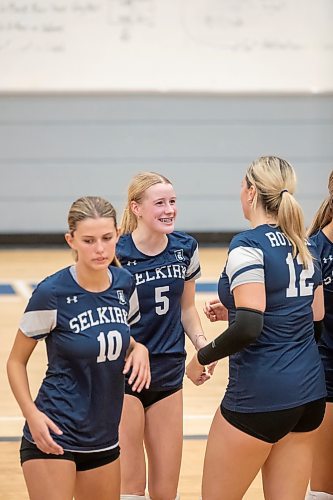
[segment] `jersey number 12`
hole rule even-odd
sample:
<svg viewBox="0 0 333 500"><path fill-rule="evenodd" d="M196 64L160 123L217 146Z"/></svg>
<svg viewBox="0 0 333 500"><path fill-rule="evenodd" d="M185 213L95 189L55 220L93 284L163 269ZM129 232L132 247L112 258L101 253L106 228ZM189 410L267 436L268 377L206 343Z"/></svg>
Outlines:
<svg viewBox="0 0 333 500"><path fill-rule="evenodd" d="M311 278L314 273L314 266L312 260L308 263L308 268L301 271L299 278L299 290L296 286L296 272L294 260L291 253L288 253L286 260L289 270L289 285L286 291L286 297L290 297L307 296L313 295L313 291L314 283L306 284L306 280ZM302 261L299 254L297 256L297 263L302 265Z"/></svg>

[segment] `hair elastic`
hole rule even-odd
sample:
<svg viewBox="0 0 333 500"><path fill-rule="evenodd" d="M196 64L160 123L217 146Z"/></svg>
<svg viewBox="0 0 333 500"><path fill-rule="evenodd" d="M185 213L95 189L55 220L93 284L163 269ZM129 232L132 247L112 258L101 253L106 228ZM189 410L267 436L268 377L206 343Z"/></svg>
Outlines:
<svg viewBox="0 0 333 500"><path fill-rule="evenodd" d="M284 192L289 192L288 189L284 189L280 192L280 193L281 198Z"/></svg>

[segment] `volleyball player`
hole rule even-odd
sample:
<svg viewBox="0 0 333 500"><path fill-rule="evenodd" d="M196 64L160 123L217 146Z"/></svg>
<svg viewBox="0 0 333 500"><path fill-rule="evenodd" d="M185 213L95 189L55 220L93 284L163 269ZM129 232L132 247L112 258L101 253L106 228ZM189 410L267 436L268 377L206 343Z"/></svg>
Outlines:
<svg viewBox="0 0 333 500"><path fill-rule="evenodd" d="M229 382L220 407L216 412L209 434L204 464L202 494L203 500L240 500L261 468L265 498L272 500L304 500L310 474L315 434L324 416L326 391L323 369L315 340L313 320L321 320L324 314L320 264L313 244L306 243L302 212L294 196L296 182L294 170L288 162L276 157L261 157L250 165L242 182L241 201L245 218L250 221L252 228L235 236L231 242L226 265L219 282L219 297L229 314L229 328L211 343L199 350L187 367L187 374L193 381L200 380L206 364L229 355Z"/></svg>
<svg viewBox="0 0 333 500"><path fill-rule="evenodd" d="M311 236L311 240L317 245L322 266L325 307L325 314L321 329L318 329L318 338L319 350L324 366L327 392L325 416L316 436L314 457L310 485L312 490L308 493L307 500L333 500L333 477L332 473L333 455L333 219L333 170L329 177L329 181L328 185L329 195L324 201L319 209L309 230Z"/></svg>
<svg viewBox="0 0 333 500"><path fill-rule="evenodd" d="M140 394L133 391L130 385L126 384L124 405L120 430L122 485L122 500L145 499L146 479L145 447L148 460L148 489L152 500L175 500L181 463L182 445L182 388L185 364L185 331L197 350L207 343L194 302L195 281L200 275L200 269L197 243L191 236L174 230L177 211L175 191L170 181L162 175L150 172L143 172L134 177L128 189L128 200L121 225L122 234L117 246L117 255L122 265L135 276L141 318L130 330L137 341L143 343L149 350L152 379L150 389L143 389ZM199 380L203 383L210 375L204 373Z"/></svg>
<svg viewBox="0 0 333 500"><path fill-rule="evenodd" d="M119 267L114 254L118 237L115 211L110 203L99 197L85 197L77 200L71 206L68 217L69 229L65 239L75 253L75 264L59 271L43 280L34 291L23 316L8 362L8 374L11 387L26 420L20 452L23 472L31 500L71 500L74 495L76 500L117 500L120 495L120 478L118 432L124 393L124 373L132 372L128 382L134 392L149 386L149 362L147 349L130 338L129 326L139 319L137 296L133 278L129 272ZM27 372L27 363L38 342L45 339L48 362L45 376L35 401L31 397Z"/></svg>

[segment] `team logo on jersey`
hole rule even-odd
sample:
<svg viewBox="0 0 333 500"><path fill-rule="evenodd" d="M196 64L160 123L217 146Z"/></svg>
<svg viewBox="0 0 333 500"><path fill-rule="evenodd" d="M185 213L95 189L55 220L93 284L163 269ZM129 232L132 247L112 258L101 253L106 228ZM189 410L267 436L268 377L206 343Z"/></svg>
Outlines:
<svg viewBox="0 0 333 500"><path fill-rule="evenodd" d="M137 261L136 260L130 261L130 259L127 263L127 266L133 265L137 265Z"/></svg>
<svg viewBox="0 0 333 500"><path fill-rule="evenodd" d="M183 249L178 249L180 250L175 250L174 253L177 260L181 262L182 261L184 261Z"/></svg>
<svg viewBox="0 0 333 500"><path fill-rule="evenodd" d="M117 294L118 296L119 302L121 305L125 305L126 303L126 302L123 290L117 290Z"/></svg>
<svg viewBox="0 0 333 500"><path fill-rule="evenodd" d="M78 302L78 298L77 296L73 296L73 297L68 296L66 299L67 303L68 304L72 303L76 303Z"/></svg>

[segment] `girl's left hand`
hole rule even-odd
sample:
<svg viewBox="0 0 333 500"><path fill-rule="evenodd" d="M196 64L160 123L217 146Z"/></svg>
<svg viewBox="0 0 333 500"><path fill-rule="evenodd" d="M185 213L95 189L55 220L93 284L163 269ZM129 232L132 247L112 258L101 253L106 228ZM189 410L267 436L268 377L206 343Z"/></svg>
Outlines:
<svg viewBox="0 0 333 500"><path fill-rule="evenodd" d="M198 361L196 353L188 364L186 368L186 374L189 379L196 385L201 385L206 381L210 379L210 375L207 371L205 366L202 366Z"/></svg>
<svg viewBox="0 0 333 500"><path fill-rule="evenodd" d="M124 369L122 374L127 374L130 370L132 368L128 383L132 386L132 390L139 392L144 388L148 389L150 385L151 378L148 349L144 345L136 342L130 347L127 355Z"/></svg>

